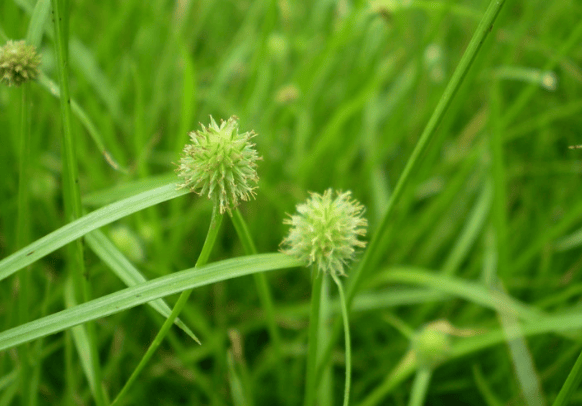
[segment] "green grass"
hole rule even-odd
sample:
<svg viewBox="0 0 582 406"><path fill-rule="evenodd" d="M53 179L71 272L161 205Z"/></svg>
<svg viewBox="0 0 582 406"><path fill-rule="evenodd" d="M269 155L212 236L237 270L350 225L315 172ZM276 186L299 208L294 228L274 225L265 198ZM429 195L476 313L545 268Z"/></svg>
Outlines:
<svg viewBox="0 0 582 406"><path fill-rule="evenodd" d="M38 81L19 88L0 87L0 405L88 404L109 405L126 384L178 299L178 293L194 288L175 325L118 404L303 405L306 387L322 406L343 402L346 359L341 305L335 284L322 281L316 354L309 354L311 271L276 251L287 230L282 220L313 191L348 190L367 208L368 244L342 281L350 304L351 370L350 405L486 404L567 405L581 402L582 309L578 300L581 290L582 152L567 146L582 144L582 4L578 1L506 0L491 29L479 21L496 16L487 0L366 2L348 1L115 1L93 2L7 0L0 3L0 43L24 38L40 47L42 73ZM254 130L260 156L258 196L223 221L206 266L195 269L212 217L211 201L175 188L174 170L189 132L209 123L209 114L218 120L237 115L242 131ZM410 348L410 334L436 321L451 334L452 346L444 363L430 369L418 364ZM60 5L60 28L55 32L51 3Z"/></svg>

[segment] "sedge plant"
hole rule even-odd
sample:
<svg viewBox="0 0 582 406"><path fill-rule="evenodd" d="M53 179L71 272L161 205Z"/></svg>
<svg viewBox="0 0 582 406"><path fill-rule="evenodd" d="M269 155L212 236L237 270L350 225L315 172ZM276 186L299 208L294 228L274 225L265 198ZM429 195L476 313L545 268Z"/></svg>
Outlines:
<svg viewBox="0 0 582 406"><path fill-rule="evenodd" d="M340 298L344 328L346 355L344 406L349 403L351 376L351 348L348 313L344 292L339 277L346 276L346 268L349 262L353 260L357 248L365 247L365 243L358 238L366 234L367 220L363 218L364 208L359 202L351 198L351 192L338 192L335 198L332 189L328 189L323 194L311 193L311 197L304 203L297 206L297 214L291 216L283 222L291 226L289 233L282 242L282 252L298 259L306 266L312 266L312 288L308 351L304 406L312 406L315 402L317 387L315 378L318 355L317 340L320 324L319 318L323 278L327 275L332 278L337 286Z"/></svg>
<svg viewBox="0 0 582 406"><path fill-rule="evenodd" d="M207 235L195 267L200 267L206 264L216 240L224 214L231 213L241 201L247 201L254 197L258 177L256 169L259 156L251 139L256 135L252 132L238 133L238 118L234 116L218 125L211 115L208 127L201 125L202 129L190 133L191 142L185 146L176 172L183 181L177 185L178 189L187 189L200 195L206 195L213 203L212 215ZM113 405L121 400L160 345L186 304L192 292L191 289L182 292L171 313L162 326L136 368L115 399Z"/></svg>
<svg viewBox="0 0 582 406"><path fill-rule="evenodd" d="M536 362L541 369L548 405L579 351L574 330L573 340L562 342L556 333L579 328L582 322L574 300L579 296L579 275L574 250L564 253L567 241L556 240L571 231L570 249L579 247L580 206L573 186L579 177L570 160L580 157L577 151L565 151L568 160L548 153L577 143L574 124L582 106L576 98L579 53L567 50L571 38L574 44L580 44L579 8L573 4L514 2L499 24L494 21L504 1L468 2L462 8L446 3L372 2L383 6L382 10L370 10L370 2L330 2L320 6L258 1L224 11L212 2L177 2L173 18L162 18L162 1L153 9L138 2L121 2L116 8L79 4L63 39L71 44L72 95L63 95L64 103L69 96L74 120L76 116L89 135L95 134L75 112L75 98L97 130L113 143L115 154L147 147L147 136L161 134L152 154L140 159L138 175L145 182L152 163L152 172L168 165L172 146L182 146L193 118L209 110L230 111L232 106L245 106L240 117L260 123L261 132L272 134L264 150L270 162L260 194L271 190L270 203L284 206L285 192L296 189L325 187L330 177L350 185L350 175L362 182L356 194L366 196L370 219L375 224L362 260L352 270L344 267L347 301L354 311L369 311L357 343L384 336L383 326L369 321L386 307L407 306L406 313L416 324L424 322L445 300L454 317L467 325L486 325L488 332L453 342L447 350L447 374L434 374L430 352L421 356L422 343L430 347L448 340L425 328L411 338L415 356L396 361L409 348L405 342L390 339L386 349L377 345L355 348L364 359L370 353L377 361L353 374L359 377L352 390L352 399L369 406L409 399L410 404L433 403L438 398L452 396L453 374L463 375L463 388L455 387L478 405L479 391L495 393L489 404L515 403L517 383L500 353L504 350L489 349L485 356L476 355L507 340L496 324L487 321L488 309L498 311L489 291L480 282L481 259L501 258L502 277L517 298L530 301L516 306L525 337L543 334L532 347ZM67 370L67 378L52 380L48 372L63 351L74 352L70 335L64 340L59 335L43 342L43 337L147 302L148 300L195 287L193 282L186 286L180 271L86 302L53 315L60 308L60 283L53 285L42 301L51 304L45 312L32 301L41 279L37 271L52 264L46 260L35 266L28 303L32 322L15 317L1 317L6 330L0 331L0 404L12 404L11 395L26 375L24 358L14 346L35 341L42 393L52 396L52 403L94 402L88 389L79 390L81 363ZM86 203L84 207L97 207L118 199L108 210L103 207L77 221L69 219L61 230L61 215L37 224L39 212L4 199L2 225L14 225L8 221L16 205L19 216L34 225L31 237L55 230L0 264L0 280L20 270L14 284L27 273L24 263L32 264L66 240L74 242L89 226L95 228L148 206L179 197L174 183L125 202L111 193L106 203ZM209 356L207 348L188 348L186 356L177 351L169 359L182 365L186 373L180 382L173 373L140 375L141 388L123 399L128 404L146 400L161 387L182 388L161 401L172 405L188 399L190 404L228 404L226 386L211 385L188 355L206 356L202 368L224 362L226 350ZM262 338L264 322L271 323L266 310L259 314L237 283L237 293L244 298L228 297L240 309L242 338L254 344L248 346L249 365L254 368L248 391L260 399L274 399L271 379L275 338L264 353L255 338ZM452 237L460 224L465 226L443 267L439 256L445 255L450 238L435 238L443 228L423 218L439 218L451 198L456 205L469 205L482 175L478 158L484 156L489 165L491 155L503 176L492 176L494 188L483 189L483 205L475 205L482 220L477 226L469 218L445 224ZM443 49L444 81L456 63L470 36L464 35L487 2L491 4L438 104L444 82L425 89L421 53L428 41L434 41ZM95 148L85 148L81 131L72 131L79 142L81 186L93 196L93 186L133 186L127 177L104 171ZM99 322L99 339L94 345L104 359L104 382L124 382L118 360L128 359L144 343L139 336L128 336L119 358L105 356L112 331L110 320ZM319 342L315 377L308 378L320 401L337 387L328 372L343 326L338 316L332 337ZM537 87L515 83L516 72L507 69L523 66L545 72L545 63L556 65L560 86L558 92L536 99ZM296 296L294 286L281 277L281 302L289 301L289 309L282 309L278 321L287 328L287 338L309 317L309 305ZM285 254L273 254L272 263L257 272L256 257L235 259L186 271L191 278L237 271L237 276L270 270ZM34 135L50 135L46 129L57 128L52 99L32 93L35 110L30 111ZM2 5L0 36L5 29L13 38L21 34L10 20L33 21L27 7L51 1L9 1ZM173 243L191 230L192 219L207 213L192 204L181 214L178 210L160 224L170 225ZM579 360L555 401L556 406L577 402L581 375ZM440 149L442 139L456 133L465 120L475 116L469 134L481 146L457 151L455 136ZM290 343L284 348L289 364L297 367L284 371L295 389L304 378L302 372L303 355ZM165 264L182 264L176 244L141 263L148 269L166 269ZM225 213L231 216L245 253L257 251L237 207ZM276 244L279 236L265 226L270 223L267 210L254 213L254 229L263 230L260 247ZM471 174L477 168L468 191L458 192L451 184L464 185L464 177L453 164L458 160L471 161ZM21 88L2 89L2 111L15 111ZM49 148L28 161L61 175L56 165L41 160L59 155ZM81 18L87 7L97 17L91 20L108 22L98 36L90 36L91 21ZM272 39L290 40L286 56L269 57ZM154 242L144 244L145 256L163 246L162 227L154 227ZM549 199L536 199L534 204L528 193L538 196L547 174L553 167ZM492 88L491 97L483 103L479 88L493 74L500 89ZM474 382L467 376L466 357L470 355L475 370L490 372ZM495 145L478 142L490 115ZM292 78L290 87L298 91L284 101L271 99ZM434 112L409 161L405 152L413 147L416 130L421 130L432 110ZM313 261L314 291L329 280ZM10 308L11 280L2 283L3 309ZM496 223L490 234L498 237L492 242L479 236L490 218ZM94 285L94 292L111 293L111 286L105 277ZM3 194L14 196L16 176L6 178ZM324 322L314 323L326 313L313 305L311 321L315 329ZM435 179L443 181L426 196L422 182ZM123 47L123 59L111 58L110 46ZM315 177L311 169L321 162L321 167L334 169ZM11 159L10 148L4 148L5 167L18 160ZM45 74L57 76L49 56ZM58 214L61 201L45 199ZM23 247L4 232L0 240ZM414 303L431 303L429 311L412 307ZM124 326L115 319L115 334L123 335ZM136 91L134 118L127 109ZM57 83L48 87L38 80L45 90L63 90ZM1 121L19 127L16 116ZM296 152L290 165L287 157L296 143ZM288 404L297 404L297 393L290 394ZM100 261L86 269L101 272ZM148 285L153 289L148 297L140 296ZM240 315L221 314L225 322ZM168 42L158 33L173 32ZM21 130L12 131L15 146ZM491 367L492 354L502 361ZM505 198L499 191L513 185ZM237 381L246 394L245 378ZM126 17L139 10L139 20ZM62 23L67 24L66 0ZM573 269L561 279L560 270ZM560 182L567 170L568 184ZM484 54L470 69L476 55ZM494 281L496 270L486 272ZM491 216L491 196L496 195ZM378 69L384 61L390 69ZM398 47L402 40L412 46ZM412 26L407 22L427 22Z"/></svg>

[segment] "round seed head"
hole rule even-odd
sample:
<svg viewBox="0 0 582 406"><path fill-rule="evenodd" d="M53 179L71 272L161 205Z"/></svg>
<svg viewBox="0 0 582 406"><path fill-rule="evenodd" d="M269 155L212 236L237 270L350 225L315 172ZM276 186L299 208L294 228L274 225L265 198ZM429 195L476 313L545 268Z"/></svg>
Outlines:
<svg viewBox="0 0 582 406"><path fill-rule="evenodd" d="M305 203L297 205L297 213L284 220L284 224L292 225L288 235L282 242L282 252L297 258L307 266L316 263L319 272L322 272L345 276L345 266L354 258L356 247L365 247L365 243L357 238L366 234L367 220L363 218L364 208L357 200L351 198L351 192L338 192L334 200L332 190L328 189L321 195L313 192Z"/></svg>
<svg viewBox="0 0 582 406"><path fill-rule="evenodd" d="M256 185L259 180L256 169L256 161L260 159L251 140L256 134L252 131L239 134L238 118L233 116L226 121L221 121L220 127L211 116L208 128L201 124L202 130L194 131L189 134L192 142L185 146L177 171L179 177L183 178L183 182L177 186L181 188L187 188L200 195L205 195L219 206L220 213L234 209L242 200L246 201L255 196Z"/></svg>
<svg viewBox="0 0 582 406"><path fill-rule="evenodd" d="M35 79L38 75L39 71L38 67L40 63L40 56L37 54L35 46L26 44L25 41L14 41L10 40L2 47L0 47L0 80L9 86L18 86L27 81Z"/></svg>

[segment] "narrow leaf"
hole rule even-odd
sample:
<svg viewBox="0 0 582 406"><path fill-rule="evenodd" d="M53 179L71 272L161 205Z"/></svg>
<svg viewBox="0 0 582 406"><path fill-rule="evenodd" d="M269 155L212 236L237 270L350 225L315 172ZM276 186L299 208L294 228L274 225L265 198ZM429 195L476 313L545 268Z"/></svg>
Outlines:
<svg viewBox="0 0 582 406"><path fill-rule="evenodd" d="M88 245L101 260L108 265L113 272L118 277L128 286L133 286L140 283L146 282L146 279L138 270L101 231L97 230L86 235L85 239ZM171 309L162 298L157 300L147 303L159 313L166 318L171 314ZM200 344L199 340L193 332L177 317L175 324L179 327L194 340Z"/></svg>
<svg viewBox="0 0 582 406"><path fill-rule="evenodd" d="M138 194L99 209L68 224L41 238L33 243L0 261L0 281L4 279L30 264L61 247L98 228L143 209L188 193L187 189L176 190L176 184L172 183L167 185Z"/></svg>
<svg viewBox="0 0 582 406"><path fill-rule="evenodd" d="M0 333L0 351L70 328L77 325L123 311L165 296L206 285L255 273L301 266L300 262L284 254L278 253L270 253L229 259L198 268L192 268L161 277L150 281L133 286L25 324Z"/></svg>

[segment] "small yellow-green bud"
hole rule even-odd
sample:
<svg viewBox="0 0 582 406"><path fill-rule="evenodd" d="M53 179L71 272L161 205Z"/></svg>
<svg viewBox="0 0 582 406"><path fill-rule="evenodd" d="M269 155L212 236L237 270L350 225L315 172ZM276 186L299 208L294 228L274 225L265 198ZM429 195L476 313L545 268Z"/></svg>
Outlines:
<svg viewBox="0 0 582 406"><path fill-rule="evenodd" d="M415 335L412 341L412 348L415 354L419 367L424 368L433 368L447 359L451 350L451 339L449 334L434 327L428 325Z"/></svg>
<svg viewBox="0 0 582 406"><path fill-rule="evenodd" d="M111 229L110 234L111 239L120 250L124 254L132 261L138 263L144 261L145 255L143 244L139 237L131 229L123 225L116 226Z"/></svg>
<svg viewBox="0 0 582 406"><path fill-rule="evenodd" d="M25 41L14 41L10 40L2 47L0 47L0 80L9 86L18 86L27 81L35 79L38 75L39 71L38 67L40 63L40 56L37 54L35 46L26 44Z"/></svg>
<svg viewBox="0 0 582 406"><path fill-rule="evenodd" d="M234 209L242 200L246 201L255 196L256 185L259 180L256 169L256 161L260 159L251 140L256 134L252 132L239 133L238 118L233 116L226 121L222 121L219 127L211 116L208 128L201 124L202 130L195 131L190 133L191 143L186 145L177 170L178 176L184 179L184 183L178 184L179 188L187 188L201 195L206 195L219 207L220 213Z"/></svg>
<svg viewBox="0 0 582 406"><path fill-rule="evenodd" d="M288 236L280 243L283 247L282 252L297 258L307 266L316 263L318 271L338 275L345 275L344 267L353 259L356 247L364 247L366 243L357 239L366 234L367 220L362 217L365 208L357 201L351 198L351 192L337 192L337 198L333 198L332 189L327 189L323 195L311 192L311 197L303 204L297 205L297 214L283 221L291 226Z"/></svg>
<svg viewBox="0 0 582 406"><path fill-rule="evenodd" d="M277 92L275 96L275 101L280 104L287 104L293 102L299 98L300 94L300 90L296 85L292 84L288 84L280 88Z"/></svg>

